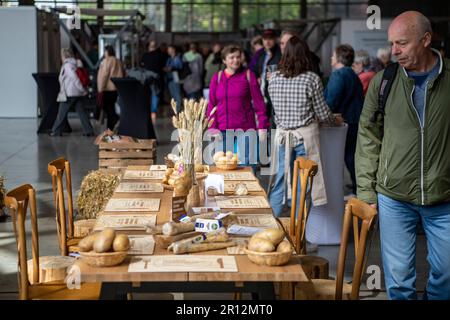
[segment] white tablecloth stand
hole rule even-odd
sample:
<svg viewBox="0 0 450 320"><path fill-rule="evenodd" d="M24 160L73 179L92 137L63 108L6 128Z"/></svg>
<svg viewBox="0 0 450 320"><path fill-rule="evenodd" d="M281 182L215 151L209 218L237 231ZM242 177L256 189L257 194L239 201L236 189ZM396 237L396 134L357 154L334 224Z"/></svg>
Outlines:
<svg viewBox="0 0 450 320"><path fill-rule="evenodd" d="M320 139L321 155L328 202L326 205L311 208L306 229L306 237L309 242L324 245L335 245L340 243L343 222L344 208L343 180L344 172L344 156L347 124L337 127L320 127Z"/></svg>

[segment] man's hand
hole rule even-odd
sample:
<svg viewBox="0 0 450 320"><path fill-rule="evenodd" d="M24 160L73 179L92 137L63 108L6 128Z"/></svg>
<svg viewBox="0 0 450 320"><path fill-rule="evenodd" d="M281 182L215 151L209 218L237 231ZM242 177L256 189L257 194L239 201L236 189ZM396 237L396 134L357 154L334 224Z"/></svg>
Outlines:
<svg viewBox="0 0 450 320"><path fill-rule="evenodd" d="M370 204L371 207L375 209L377 209L377 204L373 203L374 204Z"/></svg>

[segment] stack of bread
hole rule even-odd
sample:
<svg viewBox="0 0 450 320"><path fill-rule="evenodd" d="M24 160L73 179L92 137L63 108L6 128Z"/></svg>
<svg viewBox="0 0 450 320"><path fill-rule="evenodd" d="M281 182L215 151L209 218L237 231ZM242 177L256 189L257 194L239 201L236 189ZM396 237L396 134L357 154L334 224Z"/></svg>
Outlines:
<svg viewBox="0 0 450 320"><path fill-rule="evenodd" d="M224 170L231 170L237 168L238 162L238 158L237 154L233 154L230 150L225 153L222 151L218 151L220 152L215 153L213 157L213 159L217 167L218 168Z"/></svg>

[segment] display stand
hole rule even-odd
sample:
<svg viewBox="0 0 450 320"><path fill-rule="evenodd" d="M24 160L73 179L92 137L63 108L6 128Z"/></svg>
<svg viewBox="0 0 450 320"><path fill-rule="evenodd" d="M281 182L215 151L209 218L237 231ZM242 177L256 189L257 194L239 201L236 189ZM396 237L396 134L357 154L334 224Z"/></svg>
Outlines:
<svg viewBox="0 0 450 320"><path fill-rule="evenodd" d="M42 119L39 125L37 133L46 133L50 132L56 119L58 112L58 108L59 104L56 100L60 89L57 73L33 73L32 75L36 82L42 99L42 104L41 109ZM62 131L69 134L72 130L66 118L63 124Z"/></svg>
<svg viewBox="0 0 450 320"><path fill-rule="evenodd" d="M138 80L131 78L111 78L112 82L114 83L123 102L120 106L120 120L118 134L141 139L156 139L156 138L150 115L150 100L149 89L146 89Z"/></svg>
<svg viewBox="0 0 450 320"><path fill-rule="evenodd" d="M306 237L309 242L321 245L336 245L340 243L343 222L344 208L344 193L343 189L344 167L344 156L346 136L348 127L346 125L335 127L320 127L320 144L324 178L328 202L326 205L311 208L306 229Z"/></svg>

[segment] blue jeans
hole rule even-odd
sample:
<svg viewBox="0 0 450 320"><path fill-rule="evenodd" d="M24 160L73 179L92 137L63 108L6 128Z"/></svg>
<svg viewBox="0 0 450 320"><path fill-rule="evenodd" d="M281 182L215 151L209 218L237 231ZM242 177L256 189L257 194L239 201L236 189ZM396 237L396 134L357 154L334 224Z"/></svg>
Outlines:
<svg viewBox="0 0 450 320"><path fill-rule="evenodd" d="M225 152L229 150L238 155L239 166L251 166L255 174L258 162L259 138L258 140L257 132L255 129L256 137L256 141L252 141L249 137L244 135L235 137L233 142L227 142L226 135L226 131L221 131L223 140L223 151Z"/></svg>
<svg viewBox="0 0 450 320"><path fill-rule="evenodd" d="M155 94L152 90L151 99L151 111L152 113L156 113L158 108L159 98L158 94Z"/></svg>
<svg viewBox="0 0 450 320"><path fill-rule="evenodd" d="M270 190L269 201L274 213L277 217L281 214L283 207L284 181L284 169L285 149L284 145L279 145L279 151L278 166L273 185ZM291 157L291 165L290 163L291 177L293 178L292 171L293 173L293 165L296 158L300 156L304 156L306 153L303 143L296 146L293 150ZM300 193L300 187L298 187L297 200L299 203ZM287 182L291 184L291 181ZM300 178L299 183L300 185Z"/></svg>
<svg viewBox="0 0 450 320"><path fill-rule="evenodd" d="M181 112L183 108L182 104L181 89L180 84L173 81L169 81L168 84L168 88L171 96L175 101L177 105L177 112Z"/></svg>
<svg viewBox="0 0 450 320"><path fill-rule="evenodd" d="M426 289L425 298L429 299L450 300L450 202L437 205L425 206L420 206L392 199L382 194L378 194L378 201L382 257L385 276L385 284L389 299L417 299L416 287L416 271L415 267L416 249L416 229L420 218L427 240L428 255L427 259L430 265L430 271Z"/></svg>

